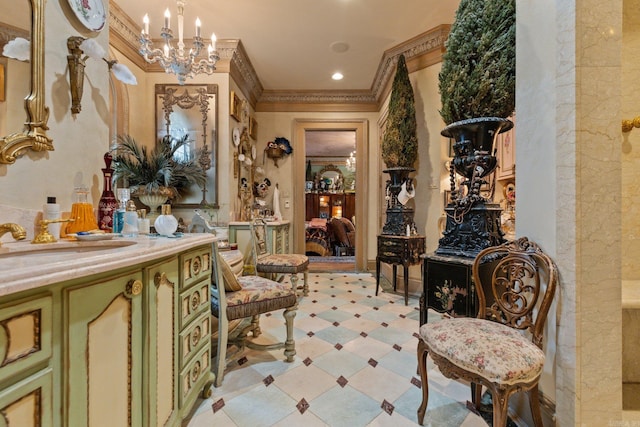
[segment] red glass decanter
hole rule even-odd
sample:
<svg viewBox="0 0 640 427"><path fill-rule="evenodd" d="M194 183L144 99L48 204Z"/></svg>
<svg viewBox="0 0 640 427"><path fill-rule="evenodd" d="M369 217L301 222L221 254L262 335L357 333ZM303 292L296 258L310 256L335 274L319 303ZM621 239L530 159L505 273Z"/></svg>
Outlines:
<svg viewBox="0 0 640 427"><path fill-rule="evenodd" d="M111 168L112 158L111 154L108 152L104 155L104 159L106 167L102 169L104 180L104 188L99 202L98 213L99 228L104 231L111 232L113 228L113 216L118 207L118 203L112 189L112 181L113 169Z"/></svg>

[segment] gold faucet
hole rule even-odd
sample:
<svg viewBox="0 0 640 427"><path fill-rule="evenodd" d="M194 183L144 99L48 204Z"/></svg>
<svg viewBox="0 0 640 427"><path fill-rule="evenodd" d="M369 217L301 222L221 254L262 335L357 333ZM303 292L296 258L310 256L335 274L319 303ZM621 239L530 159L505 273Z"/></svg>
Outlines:
<svg viewBox="0 0 640 427"><path fill-rule="evenodd" d="M48 229L48 225L52 223L72 222L76 219L55 219L53 220L40 220L39 223L40 227L40 231L36 237L32 240L31 244L49 243L53 243L58 240L50 233Z"/></svg>
<svg viewBox="0 0 640 427"><path fill-rule="evenodd" d="M17 224L13 223L7 223L3 224L0 224L0 237L2 237L5 233L10 232L12 236L15 240L24 240L26 237L26 230L21 226ZM0 244L1 247L1 241Z"/></svg>

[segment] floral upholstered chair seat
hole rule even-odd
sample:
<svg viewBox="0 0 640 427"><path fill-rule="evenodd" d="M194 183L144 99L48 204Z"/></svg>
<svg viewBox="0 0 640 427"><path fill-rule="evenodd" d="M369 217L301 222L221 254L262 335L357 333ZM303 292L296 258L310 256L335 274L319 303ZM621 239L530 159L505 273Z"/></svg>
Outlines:
<svg viewBox="0 0 640 427"><path fill-rule="evenodd" d="M493 382L503 384L513 384L523 381L530 381L536 378L541 374L545 359L545 353L528 339L519 331L501 324L472 318L454 318L421 327L420 333L430 344L431 355L435 353L470 372L480 375Z"/></svg>
<svg viewBox="0 0 640 427"><path fill-rule="evenodd" d="M267 229L265 219L257 218L251 222L251 233L253 260L256 272L268 275L270 278L274 277L278 274L290 274L291 283L292 289L297 290L298 274L303 272L303 283L302 288L304 297L308 295L308 271L309 261L307 256L302 254L273 254L268 251L267 246Z"/></svg>
<svg viewBox="0 0 640 427"><path fill-rule="evenodd" d="M305 271L308 267L309 261L307 255L295 254L269 254L258 258L258 271L268 273L297 273Z"/></svg>
<svg viewBox="0 0 640 427"><path fill-rule="evenodd" d="M289 285L282 284L259 276L242 276L237 279L242 288L236 292L226 292L227 312L227 318L230 320L248 317L288 307L295 305L297 297Z"/></svg>

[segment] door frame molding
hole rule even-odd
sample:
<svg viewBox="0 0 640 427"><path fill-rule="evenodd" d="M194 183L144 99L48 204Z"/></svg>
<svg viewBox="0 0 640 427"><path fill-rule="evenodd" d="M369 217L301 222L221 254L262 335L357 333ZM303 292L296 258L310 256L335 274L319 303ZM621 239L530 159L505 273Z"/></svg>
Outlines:
<svg viewBox="0 0 640 427"><path fill-rule="evenodd" d="M356 135L356 225L356 249L355 264L356 271L367 271L367 254L368 216L365 209L367 205L369 188L367 179L368 173L368 123L368 119L296 119L293 124L294 146L298 153L305 153L305 134L307 130L355 131ZM293 172L293 194L294 206L306 206L305 199L305 180L297 178L305 176L306 156L299 155L294 157ZM304 209L296 209L296 218L293 222L293 244L295 253L305 253Z"/></svg>

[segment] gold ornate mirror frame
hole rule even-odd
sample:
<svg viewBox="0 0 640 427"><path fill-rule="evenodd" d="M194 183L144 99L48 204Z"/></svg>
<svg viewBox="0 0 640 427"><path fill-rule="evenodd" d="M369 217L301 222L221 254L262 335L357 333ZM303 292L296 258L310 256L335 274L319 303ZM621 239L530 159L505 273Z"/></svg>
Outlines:
<svg viewBox="0 0 640 427"><path fill-rule="evenodd" d="M25 108L27 117L23 131L11 134L0 138L0 163L11 164L27 150L40 151L54 151L52 140L46 133L49 114L49 108L45 106L44 97L44 24L45 0L30 0L31 6L31 58L30 62L31 72L30 93L25 99Z"/></svg>

